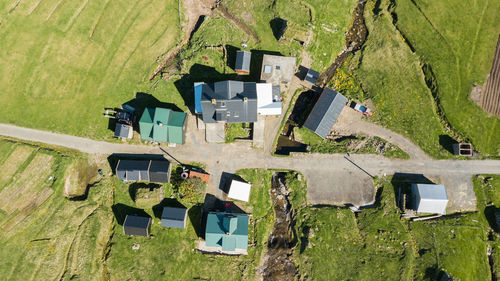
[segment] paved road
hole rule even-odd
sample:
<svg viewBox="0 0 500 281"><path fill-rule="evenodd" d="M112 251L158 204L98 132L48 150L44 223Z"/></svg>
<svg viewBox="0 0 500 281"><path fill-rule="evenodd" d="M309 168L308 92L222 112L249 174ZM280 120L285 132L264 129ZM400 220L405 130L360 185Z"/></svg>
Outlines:
<svg viewBox="0 0 500 281"><path fill-rule="evenodd" d="M308 199L314 204L342 204L349 203L361 206L372 203L374 199L374 190L368 180L370 175L392 174L396 172L413 173L432 175L440 174L443 178L469 178L474 174L500 174L500 160L442 160L420 159L403 160L389 159L376 155L367 154L351 155L348 161L343 154L297 154L290 157L274 157L261 150L254 149L248 143L218 144L206 144L203 140L203 133L196 133L196 129L191 129L187 135L188 142L184 145L171 148L162 146L167 152L182 162L203 162L207 164L208 170L214 176L212 186L218 186L217 180L222 172L233 172L239 169L248 168L265 168L294 169L303 173L308 183ZM70 148L92 154L133 153L140 154L163 153L158 146L135 145L97 141L83 138L2 124L0 124L0 135L31 141L45 143ZM463 190L457 191L457 198L461 196L467 200L475 200L469 196L463 196ZM450 199L454 198L454 186L448 186ZM465 209L461 206L456 206L457 210ZM187 126L192 126L192 119Z"/></svg>

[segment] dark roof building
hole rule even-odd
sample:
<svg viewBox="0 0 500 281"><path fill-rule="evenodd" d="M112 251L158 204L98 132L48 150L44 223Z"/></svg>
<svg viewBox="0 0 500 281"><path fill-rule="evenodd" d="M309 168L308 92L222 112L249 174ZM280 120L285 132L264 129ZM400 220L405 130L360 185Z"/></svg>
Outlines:
<svg viewBox="0 0 500 281"><path fill-rule="evenodd" d="M132 160L120 159L116 167L116 174L118 178L124 181L145 181L154 182L167 183L169 179L170 169L170 162L166 160Z"/></svg>
<svg viewBox="0 0 500 281"><path fill-rule="evenodd" d="M236 56L235 67L235 71L240 74L249 74L250 70L251 54L250 52L244 51L237 51Z"/></svg>
<svg viewBox="0 0 500 281"><path fill-rule="evenodd" d="M152 221L151 218L132 215L127 215L123 224L124 229L124 233L127 235L132 235L149 237L151 226Z"/></svg>
<svg viewBox="0 0 500 281"><path fill-rule="evenodd" d="M495 230L496 232L500 232L500 208L496 208L496 209L494 213L495 219L495 225L496 229Z"/></svg>
<svg viewBox="0 0 500 281"><path fill-rule="evenodd" d="M249 123L257 121L257 103L256 82L245 82L228 80L212 83L214 84L203 83L202 86L201 105L203 121L207 123L227 122L228 123Z"/></svg>
<svg viewBox="0 0 500 281"><path fill-rule="evenodd" d="M324 88L324 89L315 105L304 124L304 126L318 135L323 138L326 138L330 132L332 127L335 123L341 112L348 100L344 96L337 92L329 88Z"/></svg>
<svg viewBox="0 0 500 281"><path fill-rule="evenodd" d="M164 207L163 210L161 218L161 223L163 227L169 227L183 229L186 227L187 210L188 209L184 208Z"/></svg>
<svg viewBox="0 0 500 281"><path fill-rule="evenodd" d="M319 77L320 73L310 68L309 68L304 80L314 85L317 81Z"/></svg>
<svg viewBox="0 0 500 281"><path fill-rule="evenodd" d="M126 124L120 123L116 123L114 137L119 138L124 138L129 139L133 137L133 130L131 126Z"/></svg>

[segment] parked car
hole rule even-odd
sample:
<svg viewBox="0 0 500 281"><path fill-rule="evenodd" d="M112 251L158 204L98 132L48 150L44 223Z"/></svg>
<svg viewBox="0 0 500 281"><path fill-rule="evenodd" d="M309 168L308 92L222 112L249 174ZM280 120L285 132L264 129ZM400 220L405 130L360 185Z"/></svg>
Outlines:
<svg viewBox="0 0 500 281"><path fill-rule="evenodd" d="M350 107L357 111L361 112L363 115L367 116L371 116L372 114L372 113L370 109L360 104L355 102L351 102Z"/></svg>

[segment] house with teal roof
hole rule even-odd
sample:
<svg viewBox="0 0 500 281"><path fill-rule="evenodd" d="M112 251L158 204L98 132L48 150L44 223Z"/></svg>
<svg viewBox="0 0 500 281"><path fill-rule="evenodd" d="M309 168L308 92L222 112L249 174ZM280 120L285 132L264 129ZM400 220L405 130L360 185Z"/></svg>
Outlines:
<svg viewBox="0 0 500 281"><path fill-rule="evenodd" d="M246 250L248 246L248 228L249 218L247 214L242 214L222 212L212 212L208 214L206 226L205 241L207 247L216 247L225 252L233 252L239 250Z"/></svg>
<svg viewBox="0 0 500 281"><path fill-rule="evenodd" d="M139 122L140 135L142 140L158 142L163 142L179 144L183 144L185 136L185 128L187 117L187 113L174 111L164 108L145 108Z"/></svg>

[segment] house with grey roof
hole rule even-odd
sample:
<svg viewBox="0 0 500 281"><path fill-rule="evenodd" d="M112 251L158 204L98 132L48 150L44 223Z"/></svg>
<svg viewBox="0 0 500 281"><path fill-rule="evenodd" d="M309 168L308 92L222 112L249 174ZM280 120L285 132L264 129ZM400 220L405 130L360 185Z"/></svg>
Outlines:
<svg viewBox="0 0 500 281"><path fill-rule="evenodd" d="M148 237L150 233L152 221L150 217L145 217L133 215L127 215L125 219L123 224L124 232L127 235L143 236Z"/></svg>
<svg viewBox="0 0 500 281"><path fill-rule="evenodd" d="M212 83L207 83L197 84L197 88L201 86L201 102L202 118L205 123L215 123L219 122L236 123L251 123L257 121L257 103L256 82L245 82L228 80Z"/></svg>
<svg viewBox="0 0 500 281"><path fill-rule="evenodd" d="M187 209L185 208L168 207L164 207L163 210L161 217L161 224L163 227L167 227L183 229L186 227L187 215Z"/></svg>
<svg viewBox="0 0 500 281"><path fill-rule="evenodd" d="M117 164L115 171L118 178L126 182L143 181L165 183L169 182L170 166L170 162L167 160L136 160L120 159Z"/></svg>
<svg viewBox="0 0 500 281"><path fill-rule="evenodd" d="M310 68L309 68L306 75L304 79L305 81L310 83L314 85L315 85L318 79L319 79L320 73Z"/></svg>
<svg viewBox="0 0 500 281"><path fill-rule="evenodd" d="M236 52L235 71L239 74L249 74L250 70L251 54L250 52L244 51L238 51Z"/></svg>
<svg viewBox="0 0 500 281"><path fill-rule="evenodd" d="M340 114L342 110L346 104L348 100L342 95L336 91L325 87L319 98L308 117L303 126L308 129L315 133L323 139L327 137Z"/></svg>
<svg viewBox="0 0 500 281"><path fill-rule="evenodd" d="M127 139L131 139L133 136L133 131L132 126L122 123L117 123L115 127L114 137L116 138Z"/></svg>

